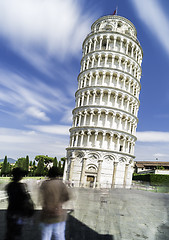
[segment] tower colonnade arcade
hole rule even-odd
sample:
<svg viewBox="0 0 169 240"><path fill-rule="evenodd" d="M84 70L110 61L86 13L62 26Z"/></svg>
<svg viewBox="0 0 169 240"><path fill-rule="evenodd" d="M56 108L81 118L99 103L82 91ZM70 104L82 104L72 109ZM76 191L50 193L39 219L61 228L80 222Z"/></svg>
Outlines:
<svg viewBox="0 0 169 240"><path fill-rule="evenodd" d="M101 151L83 151L77 149L71 156L71 161L66 162L68 163L66 170L64 172L64 178L66 175L66 171L70 172L68 178L70 182L73 181L76 185L77 179L80 187L86 187L107 188L114 188L118 187L123 188L123 187L128 188L131 184L131 178L130 176L133 171L133 163L132 159L129 154L128 156L122 154L117 156L117 155L110 152ZM92 181L88 181L88 179L91 180Z"/></svg>
<svg viewBox="0 0 169 240"><path fill-rule="evenodd" d="M128 74L121 72L116 72L109 69L110 70L105 70L91 69L93 70L83 72L80 74L79 75L78 80L79 84L78 89L81 89L94 86L104 86L106 87L119 89L125 92L127 92L134 95L134 96L138 98L140 91L140 85L139 81L135 78L132 77Z"/></svg>
<svg viewBox="0 0 169 240"><path fill-rule="evenodd" d="M114 53L118 52L122 53L126 56L129 57L139 63L140 67L141 66L142 60L142 51L138 46L139 43L138 40L131 39L129 36L120 34L121 33L114 32L110 33L104 32L103 33L89 34L83 44L84 51L83 52L83 57L93 52L106 51L113 51Z"/></svg>
<svg viewBox="0 0 169 240"><path fill-rule="evenodd" d="M73 127L77 127L74 129L78 129L84 127L94 127L96 130L96 127L104 129L104 128L120 130L133 135L135 136L136 132L137 122L137 118L127 113L123 113L118 111L119 110L110 110L100 109L96 108L90 108L83 110L83 108L82 108L74 114Z"/></svg>
<svg viewBox="0 0 169 240"><path fill-rule="evenodd" d="M136 140L136 130L138 121L137 117L140 103L139 98L141 87L140 80L142 72L141 66L143 53L139 42L137 39L137 33L133 24L125 18L118 16L109 15L100 18L93 23L90 34L88 34L83 44L83 53L80 72L78 78L78 88L75 94L76 104L73 112L73 124L70 130L70 142L67 151L67 159L64 174L64 180L74 181L75 186L87 186L92 185L99 187L130 187L132 178L134 155L134 148Z"/></svg>

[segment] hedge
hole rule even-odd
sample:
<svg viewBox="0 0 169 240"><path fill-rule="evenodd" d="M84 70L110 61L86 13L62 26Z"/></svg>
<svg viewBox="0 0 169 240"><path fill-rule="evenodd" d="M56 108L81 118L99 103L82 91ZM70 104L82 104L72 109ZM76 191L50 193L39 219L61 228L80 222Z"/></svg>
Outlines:
<svg viewBox="0 0 169 240"><path fill-rule="evenodd" d="M169 186L169 175L152 174L134 174L133 176L133 180L139 181L148 182L152 185L162 185Z"/></svg>

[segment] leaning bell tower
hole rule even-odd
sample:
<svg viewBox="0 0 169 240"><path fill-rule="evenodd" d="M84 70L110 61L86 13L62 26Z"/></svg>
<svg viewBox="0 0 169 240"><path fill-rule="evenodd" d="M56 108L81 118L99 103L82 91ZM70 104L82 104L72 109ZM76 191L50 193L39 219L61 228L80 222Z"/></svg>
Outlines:
<svg viewBox="0 0 169 240"><path fill-rule="evenodd" d="M64 177L65 181L73 181L75 186L106 188L119 187L129 188L131 184L132 178L134 157L134 149L136 138L136 131L138 120L137 116L139 107L140 80L142 71L141 66L143 54L140 44L137 38L137 33L133 24L127 19L123 17L114 15L109 15L100 18L93 23L91 27L91 32L88 34L83 43L83 55L81 61L81 69L78 78L78 89L75 94L76 101L76 105L73 111L73 125L70 131L70 144L67 150L67 159L65 164Z"/></svg>

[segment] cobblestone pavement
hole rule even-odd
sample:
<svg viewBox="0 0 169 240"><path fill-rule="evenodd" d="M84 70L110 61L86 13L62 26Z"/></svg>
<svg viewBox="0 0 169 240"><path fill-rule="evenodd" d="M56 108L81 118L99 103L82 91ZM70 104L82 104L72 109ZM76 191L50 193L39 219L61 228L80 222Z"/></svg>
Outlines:
<svg viewBox="0 0 169 240"><path fill-rule="evenodd" d="M74 209L74 211L69 214L66 231L66 236L67 240L142 240L146 239L153 240L169 240L169 194L156 193L147 191L138 190L116 189L109 190L83 189L74 188L72 191L73 198L65 207L69 209ZM37 210L32 222L28 222L24 228L23 236L23 240L40 240L40 235L38 218L40 210L37 204ZM5 213L7 204L5 201L0 203L0 239L3 239L5 228Z"/></svg>

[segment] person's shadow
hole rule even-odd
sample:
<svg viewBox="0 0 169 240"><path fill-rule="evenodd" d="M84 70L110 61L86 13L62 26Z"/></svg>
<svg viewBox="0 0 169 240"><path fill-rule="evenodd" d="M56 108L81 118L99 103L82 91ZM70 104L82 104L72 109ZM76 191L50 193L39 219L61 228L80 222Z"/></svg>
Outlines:
<svg viewBox="0 0 169 240"><path fill-rule="evenodd" d="M107 235L109 234L103 235L99 234L81 222L77 220L77 219L70 215L69 214L66 228L66 240L101 240L112 240L115 238L111 235Z"/></svg>
<svg viewBox="0 0 169 240"><path fill-rule="evenodd" d="M154 240L169 240L169 206L168 197L165 198L164 196L164 203L166 207L166 209L168 216L168 221L164 223L163 223L157 227L157 230Z"/></svg>
<svg viewBox="0 0 169 240"><path fill-rule="evenodd" d="M66 240L112 240L115 238L111 235L103 235L99 234L69 214L68 219L66 225ZM36 210L34 215L32 218L28 219L27 224L24 226L23 231L23 235L22 240L35 240L33 239L40 240L40 235L39 220L40 210ZM0 210L0 239L4 239L4 237L6 229L6 210Z"/></svg>

